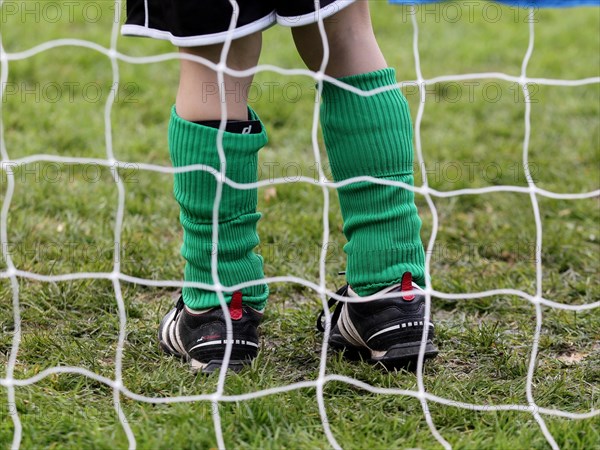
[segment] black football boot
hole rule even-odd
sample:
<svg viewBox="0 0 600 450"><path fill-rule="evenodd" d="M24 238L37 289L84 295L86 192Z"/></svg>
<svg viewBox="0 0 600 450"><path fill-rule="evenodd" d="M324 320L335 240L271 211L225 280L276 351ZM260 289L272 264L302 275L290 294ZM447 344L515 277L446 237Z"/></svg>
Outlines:
<svg viewBox="0 0 600 450"><path fill-rule="evenodd" d="M380 363L389 368L415 368L419 353L424 325L425 296L421 294L403 294L407 291L421 291L420 287L412 281L412 275L407 271L403 276L400 284L390 286L378 292L377 295L385 295L389 298L366 301L362 303L339 302L330 298L329 308L338 303L332 318L332 327L328 344L334 349L343 351L351 360L359 356L373 363ZM434 358L438 352L433 343L434 325L429 322L424 358ZM360 298L347 284L337 292L338 295L356 299ZM324 311L318 318L317 328L324 332Z"/></svg>
<svg viewBox="0 0 600 450"><path fill-rule="evenodd" d="M199 371L210 373L222 366L228 339L233 343L228 368L234 371L239 371L256 357L259 345L257 328L262 318L262 313L242 303L242 292L234 292L228 310L232 325L232 334L228 338L226 325L223 310L220 306L198 311L187 309L181 296L176 305L162 320L159 326L158 336L161 349L167 353L189 361L193 372Z"/></svg>

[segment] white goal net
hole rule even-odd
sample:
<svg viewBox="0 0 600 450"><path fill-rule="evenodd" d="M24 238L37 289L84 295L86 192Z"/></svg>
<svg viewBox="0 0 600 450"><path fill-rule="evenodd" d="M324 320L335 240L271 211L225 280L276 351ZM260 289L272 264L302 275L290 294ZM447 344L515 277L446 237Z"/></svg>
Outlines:
<svg viewBox="0 0 600 450"><path fill-rule="evenodd" d="M132 276L122 271L119 253L125 210L126 185L114 169L113 173L118 192L118 199L115 209L114 238L115 248L113 270L106 272L78 272L55 275L45 275L23 270L15 265L9 250L9 212L15 188L15 167L38 162L49 162L65 164L95 164L109 168L130 168L133 164L140 170L168 174L185 171L204 170L214 174L218 185L213 214L213 241L218 244L217 225L219 204L223 183L243 189L288 183L290 179L278 178L260 181L251 185L240 185L225 177L224 166L220 173L202 165L176 168L137 161L123 161L113 152L112 112L117 90L112 90L104 106L104 124L106 153L104 158L68 157L51 154L38 154L16 159L11 157L11 149L3 136L7 113L2 110L11 64L59 47L75 47L94 50L109 59L112 67L113 86L118 86L120 81L119 62L146 64L178 59L184 57L174 52L149 56L132 56L120 52L117 46L123 5L115 0L115 15L109 47L91 41L78 39L57 39L17 52L6 52L0 29L0 149L6 186L0 217L0 238L6 269L0 272L0 278L10 281L15 330L5 372L0 381L7 394L6 400L14 428L12 447L19 448L23 432L20 417L15 407L17 391L20 387L32 385L54 374L76 374L112 387L115 410L132 449L136 446L136 437L121 406L122 395L139 402L156 403L209 402L213 408L213 418L218 448L226 447L218 408L221 402L238 402L308 388L315 390L323 428L331 447L340 448L327 416L324 393L325 384L335 381L374 393L418 398L431 433L444 448L451 447L436 427L429 410L431 404L435 403L478 411L521 411L532 415L552 448L559 448L544 419L552 416L577 420L600 416L600 409L575 413L537 406L533 386L544 307L575 311L589 310L600 307L600 301L579 305L564 304L557 299L544 298L542 287L543 264L542 259L543 233L540 212L540 198L568 200L588 199L600 196L600 189L589 192L561 193L539 188L529 170L529 151L531 131L531 104L525 100L523 115L525 131L522 147L522 165L528 186L501 185L446 191L432 189L428 183L428 161L422 145L421 126L427 107L427 88L441 83L480 80L501 80L518 84L525 99L529 98L531 85L574 87L600 83L600 76L581 79L560 79L532 78L528 76L528 65L535 48L535 24L532 19L523 25L523 31L529 34L529 45L523 49L521 72L516 74L498 72L451 74L427 79L422 74L419 47L419 20L416 14L409 15L413 30L413 54L417 78L400 83L400 88L411 84L419 89L420 101L415 124L416 152L423 182L415 187L389 181L384 181L412 190L426 199L433 218L433 227L427 247L426 267L428 274L438 229L438 215L433 198L439 198L507 192L530 197L536 232L535 259L536 269L535 292L529 293L514 289L498 289L481 292L449 293L434 290L428 277L426 289L426 324L430 319L432 298L460 300L506 295L519 297L535 307L535 332L531 347L526 383L526 404L472 404L453 400L428 393L423 374L424 335L417 370L418 390L391 389L372 386L356 379L327 372L327 344L330 316L326 317L327 325L321 350L319 375L314 379L238 395L225 395L226 371L220 371L217 389L213 392L201 395L172 397L146 396L132 391L124 384L122 372L127 320L122 288L122 283L159 287L183 287L183 281L146 279ZM29 378L19 378L14 376L21 342L21 311L19 287L19 279L36 280L43 283L90 279L108 280L112 283L119 314L119 336L116 350L114 376L109 378L82 367L52 366ZM325 308L329 297L336 295L325 286L326 260L330 232L329 203L333 190L341 185L358 181L383 182L371 177L354 178L335 184L319 169L318 185L323 197L322 231L323 244L320 256L320 275L318 283L292 276L280 276L232 287L227 292L258 283L296 283L311 289L320 297ZM260 65L242 73L248 74L270 71L285 75L310 75L318 85L317 95L319 99L324 79L360 95L373 95L379 91L362 92L318 72L299 69L285 69L271 65ZM312 126L312 141L317 167L322 168L318 139L319 103L315 102ZM214 252L212 260L214 287L191 283L187 285L215 290L222 302L224 289L219 283L216 267L218 252ZM196 58L198 62L209 65L216 70L221 82L225 73L241 75L223 63L215 64ZM299 177L293 182L314 185L316 180L311 177ZM230 38L224 46L222 61L226 61ZM219 140L219 157L224 161L223 145ZM324 37L322 20L319 24Z"/></svg>

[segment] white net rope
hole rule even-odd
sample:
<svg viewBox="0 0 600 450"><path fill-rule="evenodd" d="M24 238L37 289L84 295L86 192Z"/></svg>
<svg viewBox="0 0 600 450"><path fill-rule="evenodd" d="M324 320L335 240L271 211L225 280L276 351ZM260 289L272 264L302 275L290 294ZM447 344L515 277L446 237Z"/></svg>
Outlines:
<svg viewBox="0 0 600 450"><path fill-rule="evenodd" d="M312 130L313 151L319 172L318 182L323 194L323 226L319 284L297 277L289 276L271 277L226 288L220 284L216 270L218 252L213 252L212 263L213 286L192 282L184 285L215 291L225 308L223 293L262 283L297 283L313 290L319 295L326 310L328 296L342 299L326 288L325 264L329 239L329 190L354 182L361 181L401 186L424 196L432 213L433 227L427 247L426 270L428 274L438 229L438 216L433 197L446 197L503 192L510 192L529 195L535 219L536 235L536 289L534 295L516 289L500 289L468 293L447 293L434 290L428 276L425 290L426 302L424 331L428 329L432 297L447 299L475 299L500 295L518 296L535 306L536 323L526 380L527 404L470 404L427 393L423 377L423 367L426 338L424 333L416 371L418 390L393 389L376 387L349 377L327 373L327 344L331 322L327 313L320 359L319 376L314 380L300 382L238 395L225 395L226 371L220 371L216 392L201 395L164 397L150 397L134 393L123 384L122 363L126 334L126 312L120 282L157 287L183 287L184 283L178 280L155 280L133 277L121 271L119 252L125 208L125 186L117 171L113 171L118 197L115 215L113 268L112 272L72 273L50 276L19 270L13 263L8 245L8 216L15 185L14 167L37 162L51 162L73 164L95 164L111 168L130 168L132 164L141 170L170 174L196 170L206 171L214 175L217 182L213 213L213 242L218 243L218 211L224 184L240 189L247 189L291 182L283 177L250 184L239 184L227 178L222 140L226 116L225 92L220 91L223 104L218 146L221 168L218 172L210 167L199 165L176 168L139 162L117 160L113 154L111 116L116 90L111 90L104 109L106 158L63 157L49 154L40 154L12 160L5 143L3 120L0 114L0 152L7 185L0 216L0 238L6 269L0 273L0 278L10 280L15 330L5 375L0 382L7 392L8 410L14 426L12 448L19 448L22 436L22 426L16 407L16 388L34 384L53 374L77 374L112 387L115 410L132 449L136 447L136 438L120 405L121 395L137 401L158 404L189 402L210 402L218 447L225 448L218 403L243 401L300 389L315 389L323 429L332 448L340 448L330 427L325 406L324 386L331 381L343 382L372 393L413 397L420 401L426 421L433 436L445 448L452 448L437 429L429 411L429 402L476 411L520 411L532 414L552 449L559 447L545 424L544 415L572 419L587 419L600 415L600 410L576 413L537 406L533 393L533 380L542 325L542 306L565 310L582 311L600 307L600 301L581 305L562 304L542 296L542 227L538 197L573 200L598 197L600 190L580 193L556 193L537 187L529 170L528 158L531 129L531 104L525 100L524 122L525 131L521 158L528 187L506 185L448 191L439 191L429 187L421 140L421 126L426 104L426 87L443 82L498 79L518 83L528 100L530 84L557 86L580 86L600 83L600 77L571 80L527 77L527 67L534 48L534 10L529 10L529 40L519 76L496 72L449 75L428 79L423 78L420 64L418 23L415 14L411 14L413 29L413 49L417 80L399 83L398 88L410 84L418 86L421 95L415 126L416 153L422 172L423 185L413 187L403 183L358 176L335 184L323 174L318 140L319 102L315 102ZM90 279L111 280L119 312L119 334L115 357L115 378L108 378L81 367L58 366L49 368L29 378L15 378L14 374L21 340L19 286L19 278L50 282ZM225 64L238 11L237 2L230 0L234 10L230 30L218 65L200 58L172 53L136 58L117 51L121 0L115 0L115 12L109 49L88 40L72 39L51 40L23 52L5 52L0 31L0 113L11 61L23 60L50 49L61 47L81 47L97 51L110 59L114 86L119 84L119 61L135 64L147 64L186 57L217 70L220 87L225 73L239 76L271 71L284 75L309 75L318 83L317 101L321 95L324 79L358 95L368 96L396 86L363 92L324 75L329 53L322 18L319 26L325 50L321 70L317 72L298 69L285 69L271 65L260 65L245 71L234 71ZM293 182L316 184L313 178L301 177ZM228 347L224 363L228 365L232 340L228 338ZM229 334L232 330L229 316L225 313Z"/></svg>

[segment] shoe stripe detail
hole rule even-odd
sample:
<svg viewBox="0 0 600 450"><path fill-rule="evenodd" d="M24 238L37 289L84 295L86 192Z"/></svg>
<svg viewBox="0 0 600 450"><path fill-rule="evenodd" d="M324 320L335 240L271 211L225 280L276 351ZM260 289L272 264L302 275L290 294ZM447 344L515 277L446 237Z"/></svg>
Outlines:
<svg viewBox="0 0 600 450"><path fill-rule="evenodd" d="M356 346L368 347L354 326L350 318L348 313L348 309L344 303L340 317L338 321L338 328L340 332L345 339L351 343Z"/></svg>
<svg viewBox="0 0 600 450"><path fill-rule="evenodd" d="M161 333L161 337L160 342L167 347L169 351L173 353L177 353L176 351L171 344L168 338L168 334L167 327L166 325L162 327Z"/></svg>
<svg viewBox="0 0 600 450"><path fill-rule="evenodd" d="M369 341L375 337L387 332L395 330L400 328L400 323L396 325L392 326L379 331L370 336L367 340L367 342ZM406 323L402 323L402 328L406 327L407 325ZM409 327L411 324L413 323L409 323Z"/></svg>
<svg viewBox="0 0 600 450"><path fill-rule="evenodd" d="M182 346L178 340L179 336L175 336L178 334L178 322L177 318L173 321L173 316L177 313L175 308L166 320L165 329L167 336L166 342L174 351L180 355L184 355L185 353Z"/></svg>
<svg viewBox="0 0 600 450"><path fill-rule="evenodd" d="M184 348L183 342L182 342L178 325L178 321L177 320L173 323L173 327L175 330L175 343L174 341L175 346L179 348L180 353L184 354L185 353Z"/></svg>
<svg viewBox="0 0 600 450"><path fill-rule="evenodd" d="M168 341L171 347L174 348L176 352L181 354L180 349L178 349L176 344L175 337L174 329L176 328L177 322L171 318L169 318L168 323L167 321L166 327L168 335Z"/></svg>
<svg viewBox="0 0 600 450"><path fill-rule="evenodd" d="M160 338L161 342L162 343L166 345L171 350L173 350L169 342L168 341L168 324L169 322L167 318L164 319L164 324L160 330L161 334ZM167 314L170 315L170 314L171 313Z"/></svg>
<svg viewBox="0 0 600 450"><path fill-rule="evenodd" d="M226 340L217 340L198 344L189 349L189 353L196 349L201 347L215 345L227 345L228 340L224 339ZM246 345L258 348L258 344L251 341L241 340L231 340L232 344L242 345Z"/></svg>
<svg viewBox="0 0 600 450"><path fill-rule="evenodd" d="M418 321L413 322L406 322L389 327L381 330L375 333L368 338L367 341L368 342L375 337L387 332L395 330L402 328L417 326L423 326L424 322L422 321ZM430 327L433 329L434 325L430 323Z"/></svg>
<svg viewBox="0 0 600 450"><path fill-rule="evenodd" d="M178 349L176 349L171 336L172 331L171 330L173 322L172 316L176 313L174 308L168 315L165 319L164 325L162 331L162 340L165 345L174 353L179 353Z"/></svg>
<svg viewBox="0 0 600 450"><path fill-rule="evenodd" d="M175 342L174 329L174 325L176 325L176 322L170 317L168 321L167 320L166 328L168 340L169 345L178 352L178 349L176 349Z"/></svg>

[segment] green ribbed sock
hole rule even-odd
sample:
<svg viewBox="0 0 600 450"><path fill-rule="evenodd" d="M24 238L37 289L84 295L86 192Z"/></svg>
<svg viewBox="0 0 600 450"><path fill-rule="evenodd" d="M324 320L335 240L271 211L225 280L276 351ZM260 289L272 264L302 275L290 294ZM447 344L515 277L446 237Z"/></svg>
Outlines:
<svg viewBox="0 0 600 450"><path fill-rule="evenodd" d="M256 212L257 202L257 189L240 190L224 185L219 209L218 250L217 272L222 286L231 286L244 282L264 278L262 257L252 252L259 242L256 227L260 214ZM216 181L213 175L204 171L175 173L174 194L181 208L180 219L184 234L181 252L187 262L184 277L186 281L201 282L213 285L211 270L213 205L216 191ZM169 146L171 158L174 168L196 164L204 164L219 170L220 164L217 148L217 129L186 121L178 116L173 107L169 128ZM227 164L226 176L236 182L249 183L257 181L258 150L266 144L267 137L264 128L260 134L241 134L225 132L223 138L223 147ZM186 287L182 290L184 303L193 310L219 306L219 301L215 292ZM259 310L265 307L268 295L268 285L262 284L242 289L243 302ZM250 110L251 120L259 120L255 113ZM224 293L226 301L231 302L231 293Z"/></svg>
<svg viewBox="0 0 600 450"><path fill-rule="evenodd" d="M339 188L338 192L344 223L344 233L348 241L344 248L347 255L346 277L348 282L359 295L369 295L383 288L400 282L404 272L411 272L416 283L424 287L424 251L420 236L421 222L415 205L413 192L397 186L381 185L368 182L358 182ZM412 125L407 101L399 89L388 90L371 96L360 96L329 83L324 83L321 111L322 130L334 180L341 181L353 177L366 175L387 180L400 181L410 185L414 185L413 164ZM373 72L345 77L341 81L364 91L396 84L395 70L390 68Z"/></svg>

